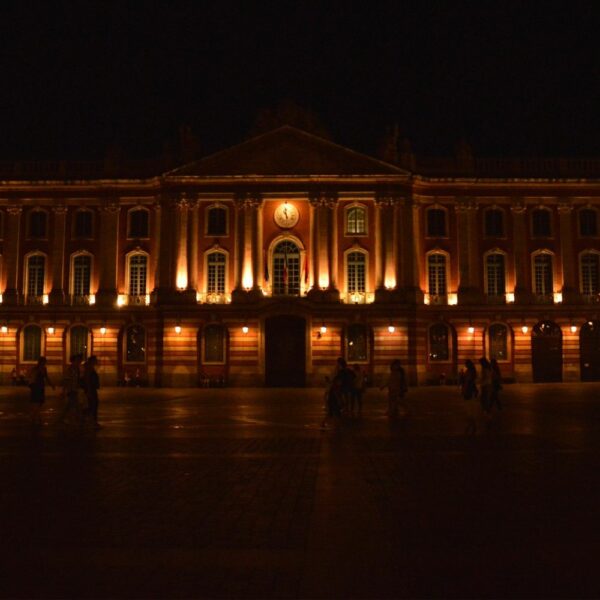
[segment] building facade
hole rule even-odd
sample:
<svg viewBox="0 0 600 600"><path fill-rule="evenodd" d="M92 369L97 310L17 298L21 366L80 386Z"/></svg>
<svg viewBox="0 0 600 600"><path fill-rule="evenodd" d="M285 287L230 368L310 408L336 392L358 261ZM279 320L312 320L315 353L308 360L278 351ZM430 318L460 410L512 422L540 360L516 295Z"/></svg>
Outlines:
<svg viewBox="0 0 600 600"><path fill-rule="evenodd" d="M454 380L465 358L496 357L506 378L521 381L600 380L600 160L479 161L466 152L451 160L417 162L410 152L401 153L398 164L383 162L290 127L283 127L167 173L152 165L3 165L0 169L0 373L5 384L12 369L27 370L41 354L47 357L50 374L60 377L71 353L98 354L107 385L135 378L149 385L176 386L215 385L319 385L339 355L363 366L375 379L385 372L391 359L400 357L414 385Z"/></svg>

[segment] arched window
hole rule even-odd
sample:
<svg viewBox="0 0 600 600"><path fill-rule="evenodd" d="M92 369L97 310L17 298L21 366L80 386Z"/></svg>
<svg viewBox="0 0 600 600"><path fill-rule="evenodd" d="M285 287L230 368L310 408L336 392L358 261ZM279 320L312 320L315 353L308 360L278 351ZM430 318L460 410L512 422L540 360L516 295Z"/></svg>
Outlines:
<svg viewBox="0 0 600 600"><path fill-rule="evenodd" d="M550 297L553 293L553 264L552 255L548 253L540 253L533 256L533 287L534 294L540 297Z"/></svg>
<svg viewBox="0 0 600 600"><path fill-rule="evenodd" d="M273 295L299 295L300 291L300 252L298 246L293 242L289 240L285 240L278 243L273 252Z"/></svg>
<svg viewBox="0 0 600 600"><path fill-rule="evenodd" d="M225 361L225 342L226 338L225 329L223 326L216 324L206 325L203 331L203 337L204 341L203 348L204 360L202 361L206 364L223 364Z"/></svg>
<svg viewBox="0 0 600 600"><path fill-rule="evenodd" d="M84 360L88 358L91 353L91 334L89 329L84 326L78 325L73 327L69 331L69 356L72 356L76 354L80 354L83 356Z"/></svg>
<svg viewBox="0 0 600 600"><path fill-rule="evenodd" d="M504 212L500 209L491 208L486 210L484 214L485 226L485 237L504 237Z"/></svg>
<svg viewBox="0 0 600 600"><path fill-rule="evenodd" d="M129 255L128 260L128 292L130 297L141 297L146 295L147 291L147 267L148 257L144 254L139 253Z"/></svg>
<svg viewBox="0 0 600 600"><path fill-rule="evenodd" d="M583 295L589 297L597 297L600 293L600 254L596 252L585 252L580 255L580 272L581 290Z"/></svg>
<svg viewBox="0 0 600 600"><path fill-rule="evenodd" d="M146 333L144 328L140 325L132 325L127 328L125 334L125 362L130 363L140 363L145 362L146 356Z"/></svg>
<svg viewBox="0 0 600 600"><path fill-rule="evenodd" d="M551 237L552 233L551 216L551 212L547 209L543 208L533 209L531 215L532 233L533 237Z"/></svg>
<svg viewBox="0 0 600 600"><path fill-rule="evenodd" d="M591 209L583 209L579 211L579 233L581 237L595 237L598 235L597 210Z"/></svg>
<svg viewBox="0 0 600 600"><path fill-rule="evenodd" d="M28 325L23 328L22 335L23 348L22 351L22 360L25 362L34 362L38 360L41 355L42 341L42 331L40 327L36 325Z"/></svg>
<svg viewBox="0 0 600 600"><path fill-rule="evenodd" d="M366 235L367 231L367 212L365 207L357 206L350 206L346 212L346 235Z"/></svg>
<svg viewBox="0 0 600 600"><path fill-rule="evenodd" d="M495 323L490 326L488 331L489 355L490 359L495 359L499 361L508 361L508 329L505 324Z"/></svg>
<svg viewBox="0 0 600 600"><path fill-rule="evenodd" d="M347 287L347 291L349 294L356 293L363 294L366 290L366 253L359 251L354 251L347 253L346 266L347 271L346 275Z"/></svg>
<svg viewBox="0 0 600 600"><path fill-rule="evenodd" d="M351 363L360 362L366 362L368 359L368 331L366 326L362 324L352 324L348 327L347 334L347 342L346 353L347 361Z"/></svg>
<svg viewBox="0 0 600 600"><path fill-rule="evenodd" d="M81 209L74 212L73 233L73 237L76 239L91 239L93 236L93 219L94 215L93 211L86 209Z"/></svg>
<svg viewBox="0 0 600 600"><path fill-rule="evenodd" d="M220 295L225 293L226 272L227 257L224 252L214 251L207 254L207 293Z"/></svg>
<svg viewBox="0 0 600 600"><path fill-rule="evenodd" d="M75 300L89 297L90 291L90 286L92 262L92 257L87 254L78 254L73 257L72 262L72 290L71 292Z"/></svg>
<svg viewBox="0 0 600 600"><path fill-rule="evenodd" d="M30 238L43 239L47 237L47 213L42 210L32 210L29 214L29 227L28 229Z"/></svg>
<svg viewBox="0 0 600 600"><path fill-rule="evenodd" d="M26 274L26 293L27 297L34 301L39 298L40 302L44 294L45 274L45 256L39 254L29 255L27 259Z"/></svg>
<svg viewBox="0 0 600 600"><path fill-rule="evenodd" d="M213 207L208 207L206 221L207 221L206 232L207 236L226 236L228 228L227 229L228 221L227 217L228 215L228 209L223 206L211 206Z"/></svg>
<svg viewBox="0 0 600 600"><path fill-rule="evenodd" d="M429 208L427 211L427 233L428 237L447 237L446 214L446 210L439 208Z"/></svg>
<svg viewBox="0 0 600 600"><path fill-rule="evenodd" d="M149 237L149 213L147 209L141 208L137 208L129 211L128 216L128 238L132 239L147 238Z"/></svg>
<svg viewBox="0 0 600 600"><path fill-rule="evenodd" d="M443 323L439 323L432 325L429 329L429 357L430 361L446 361L450 360L450 349L449 330L448 326Z"/></svg>
<svg viewBox="0 0 600 600"><path fill-rule="evenodd" d="M436 297L445 297L447 294L447 264L446 255L439 253L432 253L427 256L429 295Z"/></svg>
<svg viewBox="0 0 600 600"><path fill-rule="evenodd" d="M503 254L498 252L491 253L486 256L486 293L488 296L501 297L505 295L505 258Z"/></svg>

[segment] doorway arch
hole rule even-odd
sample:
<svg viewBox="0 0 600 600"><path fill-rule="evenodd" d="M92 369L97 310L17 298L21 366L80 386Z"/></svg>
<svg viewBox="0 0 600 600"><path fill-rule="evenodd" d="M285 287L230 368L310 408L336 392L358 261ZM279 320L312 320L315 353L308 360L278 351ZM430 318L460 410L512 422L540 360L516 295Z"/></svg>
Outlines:
<svg viewBox="0 0 600 600"><path fill-rule="evenodd" d="M287 315L278 315L265 319L265 382L267 386L278 387L301 387L305 386L306 366L306 321L302 317Z"/></svg>
<svg viewBox="0 0 600 600"><path fill-rule="evenodd" d="M581 381L600 381L600 320L593 320L585 323L580 330L580 354L581 376Z"/></svg>
<svg viewBox="0 0 600 600"><path fill-rule="evenodd" d="M532 335L532 360L533 382L558 382L562 381L562 333L560 328L556 323L546 320L540 322L533 328Z"/></svg>

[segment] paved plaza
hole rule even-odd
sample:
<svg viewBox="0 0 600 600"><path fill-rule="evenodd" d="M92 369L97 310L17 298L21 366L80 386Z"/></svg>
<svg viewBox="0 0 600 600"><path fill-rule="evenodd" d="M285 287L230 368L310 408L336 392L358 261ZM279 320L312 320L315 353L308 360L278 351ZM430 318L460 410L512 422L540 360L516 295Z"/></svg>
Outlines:
<svg viewBox="0 0 600 600"><path fill-rule="evenodd" d="M1 597L272 598L494 597L600 597L600 509L600 384L507 385L503 393L505 408L488 428L482 425L476 435L465 435L464 404L453 386L412 389L413 416L393 425L385 417L385 395L369 389L362 419L347 420L335 429L322 432L323 391L315 389L220 389L186 390L120 389L101 390L101 430L79 433L55 425L59 399L51 395L45 407L43 427L33 430L27 420L27 389L0 388L0 541L2 545L0 592Z"/></svg>

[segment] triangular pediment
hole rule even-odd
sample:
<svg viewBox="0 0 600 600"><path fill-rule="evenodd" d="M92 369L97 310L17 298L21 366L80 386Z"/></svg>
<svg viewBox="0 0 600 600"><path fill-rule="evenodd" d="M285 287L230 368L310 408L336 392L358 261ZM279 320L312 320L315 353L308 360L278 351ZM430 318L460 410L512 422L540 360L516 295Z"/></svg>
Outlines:
<svg viewBox="0 0 600 600"><path fill-rule="evenodd" d="M290 126L283 126L237 145L171 171L167 176L198 177L248 176L270 177L287 176L287 177L385 175L409 175L409 173L393 165L339 145L314 135Z"/></svg>

